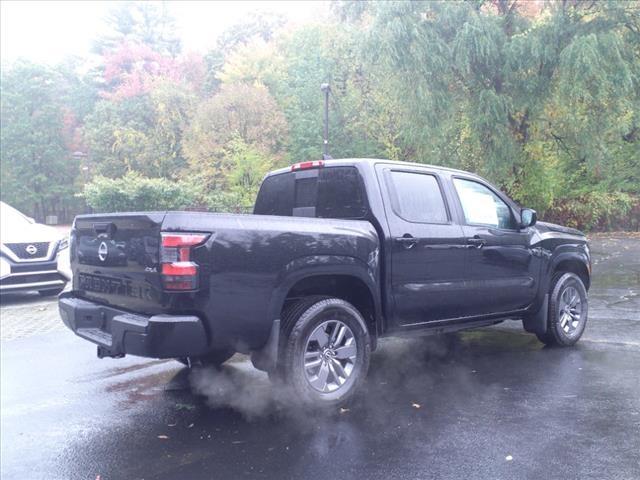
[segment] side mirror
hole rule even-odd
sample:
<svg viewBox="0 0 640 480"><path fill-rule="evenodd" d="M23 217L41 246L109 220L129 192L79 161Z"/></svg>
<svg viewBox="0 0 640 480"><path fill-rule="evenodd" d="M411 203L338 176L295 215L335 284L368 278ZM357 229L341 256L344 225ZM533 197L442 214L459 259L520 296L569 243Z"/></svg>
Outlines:
<svg viewBox="0 0 640 480"><path fill-rule="evenodd" d="M527 208L523 208L521 211L521 217L520 228L526 228L535 225L537 221L537 214L535 210Z"/></svg>

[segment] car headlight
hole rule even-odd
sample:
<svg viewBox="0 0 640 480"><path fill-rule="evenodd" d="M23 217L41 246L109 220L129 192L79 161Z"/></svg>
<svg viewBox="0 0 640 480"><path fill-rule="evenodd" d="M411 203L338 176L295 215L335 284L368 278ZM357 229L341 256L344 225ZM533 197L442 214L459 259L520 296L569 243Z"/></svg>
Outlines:
<svg viewBox="0 0 640 480"><path fill-rule="evenodd" d="M65 237L59 241L58 246L58 252L68 248L69 244L68 238L66 237Z"/></svg>

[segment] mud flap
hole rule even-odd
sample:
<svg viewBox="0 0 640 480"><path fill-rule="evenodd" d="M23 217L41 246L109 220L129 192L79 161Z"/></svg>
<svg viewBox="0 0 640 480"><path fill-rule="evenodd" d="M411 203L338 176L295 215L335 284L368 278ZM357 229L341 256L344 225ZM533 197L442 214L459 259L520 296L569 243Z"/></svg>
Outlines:
<svg viewBox="0 0 640 480"><path fill-rule="evenodd" d="M274 370L277 363L280 329L280 319L275 319L272 325L269 337L266 343L262 349L252 351L250 356L252 364L256 369L267 372Z"/></svg>
<svg viewBox="0 0 640 480"><path fill-rule="evenodd" d="M541 306L538 311L523 318L523 326L526 331L531 333L542 334L546 333L548 320L549 298L549 294L546 294Z"/></svg>

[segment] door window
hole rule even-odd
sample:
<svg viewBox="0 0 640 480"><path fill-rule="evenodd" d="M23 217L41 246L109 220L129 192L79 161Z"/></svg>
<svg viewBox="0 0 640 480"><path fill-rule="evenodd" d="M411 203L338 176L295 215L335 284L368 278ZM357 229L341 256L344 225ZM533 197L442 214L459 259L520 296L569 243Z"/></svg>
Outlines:
<svg viewBox="0 0 640 480"><path fill-rule="evenodd" d="M437 179L434 175L402 171L390 171L387 177L391 195L393 208L396 214L408 222L427 223L437 223L442 224L448 222L447 210L444 201Z"/></svg>
<svg viewBox="0 0 640 480"><path fill-rule="evenodd" d="M455 178L454 183L457 192L462 206L466 222L469 224L474 224L487 225L499 228L510 229L515 229L515 223L510 209L506 203L491 190L485 186L477 182L465 179Z"/></svg>

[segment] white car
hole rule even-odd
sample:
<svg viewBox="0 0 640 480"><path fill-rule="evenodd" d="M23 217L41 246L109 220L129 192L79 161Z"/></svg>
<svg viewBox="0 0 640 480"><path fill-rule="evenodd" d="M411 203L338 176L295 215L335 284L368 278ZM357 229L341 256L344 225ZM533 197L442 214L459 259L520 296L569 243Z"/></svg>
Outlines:
<svg viewBox="0 0 640 480"><path fill-rule="evenodd" d="M37 223L14 208L0 201L0 293L20 291L37 291L42 295L56 295L62 291L71 277L69 261L68 237L54 228Z"/></svg>

